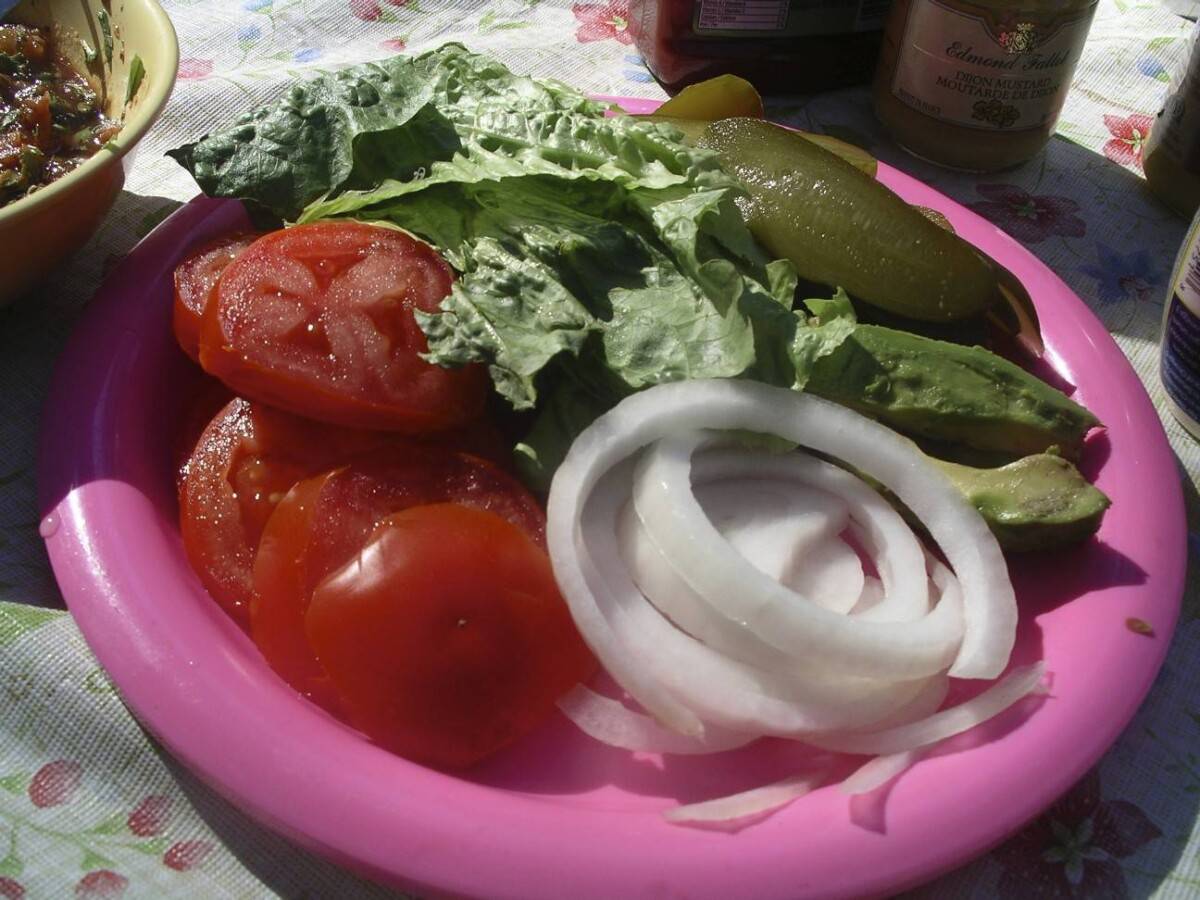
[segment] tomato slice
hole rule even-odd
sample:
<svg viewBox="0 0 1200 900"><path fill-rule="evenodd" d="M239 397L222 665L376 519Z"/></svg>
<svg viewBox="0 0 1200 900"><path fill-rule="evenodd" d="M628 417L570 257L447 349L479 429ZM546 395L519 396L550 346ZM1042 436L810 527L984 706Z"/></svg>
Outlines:
<svg viewBox="0 0 1200 900"><path fill-rule="evenodd" d="M295 226L260 237L223 271L204 314L200 338L201 365L243 396L336 424L414 433L443 429L470 421L481 413L489 382L484 368L475 365L449 371L419 358L429 348L412 311L435 312L452 285L451 269L432 248L400 231L351 221L335 221Z"/></svg>
<svg viewBox="0 0 1200 900"><path fill-rule="evenodd" d="M236 233L216 239L202 246L176 267L174 274L175 296L173 310L173 329L179 345L194 360L199 361L199 341L202 315L220 274L232 261L259 236L254 233Z"/></svg>
<svg viewBox="0 0 1200 900"><path fill-rule="evenodd" d="M596 666L574 625L556 587L548 557L523 530L493 513L453 503L410 508L382 520L358 555L316 587L306 618L308 637L340 695L351 722L379 744L417 762L443 768L467 767L531 731L551 713L558 698Z"/></svg>
<svg viewBox="0 0 1200 900"><path fill-rule="evenodd" d="M322 579L357 554L378 522L396 512L419 505L453 502L491 512L521 529L538 547L544 544L544 515L538 503L518 481L495 465L474 456L440 447L397 443L346 465L297 483L279 503L263 531L254 563L251 635L272 668L299 691L330 710L336 706L335 696L304 632L304 617L314 589Z"/></svg>
<svg viewBox="0 0 1200 900"><path fill-rule="evenodd" d="M266 522L279 500L299 481L397 439L393 434L327 426L236 397L221 409L200 435L195 447L181 469L179 492L181 533L188 558L210 595L241 624L248 624L254 554Z"/></svg>
<svg viewBox="0 0 1200 900"><path fill-rule="evenodd" d="M172 449L176 478L176 488L180 490L191 457L203 433L215 416L235 398L225 385L216 379L202 376L203 380L196 391L185 401L180 419L175 426Z"/></svg>

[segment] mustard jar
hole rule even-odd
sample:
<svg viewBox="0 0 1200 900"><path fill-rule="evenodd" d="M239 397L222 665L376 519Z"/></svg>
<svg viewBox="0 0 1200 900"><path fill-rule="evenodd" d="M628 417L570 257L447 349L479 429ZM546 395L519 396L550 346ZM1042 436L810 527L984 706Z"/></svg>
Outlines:
<svg viewBox="0 0 1200 900"><path fill-rule="evenodd" d="M886 26L874 87L875 113L900 145L918 157L953 168L977 172L1001 170L1036 156L1052 135L1097 6L1095 0L895 0Z"/></svg>

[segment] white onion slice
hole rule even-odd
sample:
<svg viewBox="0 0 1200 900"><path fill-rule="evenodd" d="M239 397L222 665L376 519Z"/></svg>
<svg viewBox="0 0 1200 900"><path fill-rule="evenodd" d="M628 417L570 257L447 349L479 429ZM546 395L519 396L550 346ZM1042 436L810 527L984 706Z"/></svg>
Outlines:
<svg viewBox="0 0 1200 900"><path fill-rule="evenodd" d="M735 794L706 801L678 806L664 811L663 817L673 823L688 824L725 823L771 812L820 787L828 778L827 773L822 772L793 776L768 785Z"/></svg>
<svg viewBox="0 0 1200 900"><path fill-rule="evenodd" d="M872 733L811 736L806 742L833 752L870 755L890 755L923 747L962 733L1003 712L1025 697L1037 691L1045 673L1044 663L1038 662L1012 671L976 697L917 721Z"/></svg>
<svg viewBox="0 0 1200 900"><path fill-rule="evenodd" d="M548 509L548 547L565 596L585 638L607 667L614 653L629 667L629 653L614 647L608 626L587 586L582 559L589 552L576 541L585 502L603 473L644 445L670 434L703 428L741 429L777 435L838 458L868 474L893 492L924 524L950 562L964 589L965 633L949 674L965 677L995 677L1006 662L1015 636L1016 606L1003 558L984 522L946 479L909 443L886 428L844 408L810 396L749 381L695 380L657 386L629 397L591 426L575 440L552 485ZM930 636L929 618L892 624L863 636L862 627L885 623L854 622L813 605L796 606L815 627L806 636L813 658L859 675L933 674L935 661L945 654L944 639L933 650L921 639ZM863 667L852 669L843 652ZM756 587L766 578L757 572Z"/></svg>
<svg viewBox="0 0 1200 900"><path fill-rule="evenodd" d="M842 793L852 796L870 793L894 780L914 765L927 751L923 749L918 749L889 755L874 757L844 779L838 787Z"/></svg>
<svg viewBox="0 0 1200 900"><path fill-rule="evenodd" d="M794 557L791 566L778 581L798 594L810 598L819 605L837 614L846 614L857 604L864 588L865 577L861 560L851 547L837 537L819 543L800 556Z"/></svg>
<svg viewBox="0 0 1200 900"><path fill-rule="evenodd" d="M805 486L801 479L785 480L741 477L757 471L758 455L745 454L746 460L734 454L714 457L700 476L724 479L697 485L696 496L705 514L735 550L772 580L796 579L821 589L825 605L847 607L855 602L863 584L862 566L852 550L835 537L849 524L847 505L826 490ZM645 533L631 506L621 511L618 528L621 555L640 591L669 619L702 642L760 668L788 670L820 678L819 668L784 654L743 627L722 626L704 612L708 604L674 572ZM909 529L887 504L871 492L882 508L910 538L913 577L924 580L924 558ZM841 594L836 591L837 580L842 581Z"/></svg>
<svg viewBox="0 0 1200 900"><path fill-rule="evenodd" d="M796 484L758 478L731 478L697 485L694 494L704 513L718 531L743 558L777 582L784 580L814 548L833 540L848 526L849 512L845 504L832 494Z"/></svg>
<svg viewBox="0 0 1200 900"><path fill-rule="evenodd" d="M939 710L945 700L949 690L949 679L942 674L928 680L919 692L908 703L897 707L890 713L863 730L867 732L874 732L889 728L907 724L927 718Z"/></svg>
<svg viewBox="0 0 1200 900"><path fill-rule="evenodd" d="M639 461L634 482L634 505L647 533L671 566L720 616L749 630L758 638L788 654L800 654L824 668L860 676L883 678L918 678L944 670L955 658L961 633L945 620L930 615L913 622L889 623L861 621L826 610L764 575L735 553L703 514L691 488L691 455L707 438L698 432L685 432L665 438L648 449ZM929 606L923 559L917 570L921 574L896 587L913 595L913 605Z"/></svg>
<svg viewBox="0 0 1200 900"><path fill-rule="evenodd" d="M714 449L699 453L693 458L692 483L741 477L752 472L759 478L768 478L781 485L802 485L836 496L846 505L853 533L878 570L884 595L867 619L886 621L916 620L929 612L929 594L925 588L926 554L909 525L879 493L850 472L802 452L782 454Z"/></svg>
<svg viewBox="0 0 1200 900"><path fill-rule="evenodd" d="M556 552L560 559L570 559L571 564L555 565L555 577L562 595L567 601L577 628L610 676L663 725L681 734L699 736L705 732L704 724L698 716L655 680L655 676L621 640L617 635L622 599L628 604L630 598L621 593L635 587L622 581L615 586L608 584L582 541L582 508L565 529L561 524L552 533L548 521L547 542L553 560ZM622 473L620 467L607 475L610 480L622 481ZM610 578L619 578L621 573L612 571L612 558L607 560Z"/></svg>
<svg viewBox="0 0 1200 900"><path fill-rule="evenodd" d="M580 686L561 701L561 708L584 732L612 746L655 753L707 753L732 748L764 735L790 737L831 753L879 754L842 785L847 793L867 792L889 782L936 743L990 719L1039 687L1042 665L1014 670L972 700L941 711L951 676L992 678L1005 668L1015 635L1016 602L1003 558L983 520L936 468L905 439L851 411L809 396L752 382L712 380L660 385L629 398L594 423L574 442L552 485L548 507L547 543L560 588L582 634L609 673L648 714ZM951 567L927 552L897 512L859 476L803 452L781 454L708 448L723 430L770 433L835 458L886 487L918 517ZM767 812L820 785L825 775L806 774L735 795L671 810L664 815L675 822L722 822Z"/></svg>
<svg viewBox="0 0 1200 900"><path fill-rule="evenodd" d="M628 493L628 468L621 466L605 477L588 503L581 524L581 546L588 548L590 570L596 574L599 593L594 601L608 612L617 652L611 662L601 657L610 675L642 706L667 726L675 729L621 676L625 666L635 666L641 677L704 721L734 731L784 736L861 727L912 701L928 685L925 679L892 681L864 679L832 673L801 660L788 660L791 671L769 671L725 655L686 633L692 622L678 622L682 631L647 602L625 566L617 543L618 511ZM691 608L685 602L680 607L684 614ZM701 731L682 732L699 735Z"/></svg>
<svg viewBox="0 0 1200 900"><path fill-rule="evenodd" d="M737 748L756 740L758 736L725 731L711 727L706 728L703 738L685 736L664 728L651 717L630 709L618 700L600 694L580 683L558 701L558 707L580 730L597 740L608 745L637 752L685 755L715 753Z"/></svg>
<svg viewBox="0 0 1200 900"><path fill-rule="evenodd" d="M881 580L872 576L867 576L864 580L864 586L856 605L850 610L850 614L863 614L871 611L881 603L884 597L884 589Z"/></svg>
<svg viewBox="0 0 1200 900"><path fill-rule="evenodd" d="M801 679L806 683L840 681L846 690L832 701L852 704L855 692L869 681L830 672L802 656L791 656L760 640L748 630L706 614L707 604L662 558L653 542L647 539L631 505L627 504L618 515L617 530L620 558L640 593L676 626L708 648L718 650L736 660L755 668ZM949 628L955 628L961 620L961 599L955 582L953 593L945 604L939 604L937 616L947 621ZM903 704L916 696L915 691L927 696L928 690L914 682L908 687L901 681L895 683L890 703ZM602 524L589 522L590 544L608 560L608 539ZM595 501L598 510L618 501L621 493L614 480L605 479L602 491L608 499ZM775 724L768 733L793 734L796 728ZM945 678L938 676L929 680L929 684L944 683ZM675 644L669 635L658 636L668 645ZM921 716L933 710L922 706ZM923 565L918 578L926 579ZM654 624L646 622L642 628L653 628ZM820 727L815 721L809 728Z"/></svg>

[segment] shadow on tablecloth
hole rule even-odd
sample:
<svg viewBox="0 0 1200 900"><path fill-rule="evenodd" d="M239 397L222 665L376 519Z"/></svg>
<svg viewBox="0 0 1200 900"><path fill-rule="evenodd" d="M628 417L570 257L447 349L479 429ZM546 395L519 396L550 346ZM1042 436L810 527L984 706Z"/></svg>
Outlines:
<svg viewBox="0 0 1200 900"><path fill-rule="evenodd" d="M0 600L61 609L62 600L55 583L38 529L39 520L36 477L38 434L31 424L39 421L41 408L55 364L82 311L113 265L158 223L180 205L173 200L121 191L105 223L103 247L95 238L31 293L0 311L0 561Z"/></svg>

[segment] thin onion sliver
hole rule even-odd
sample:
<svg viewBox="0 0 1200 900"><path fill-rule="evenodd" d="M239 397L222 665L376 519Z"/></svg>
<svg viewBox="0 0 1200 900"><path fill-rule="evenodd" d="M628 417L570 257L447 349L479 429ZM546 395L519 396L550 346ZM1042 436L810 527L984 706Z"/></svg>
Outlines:
<svg viewBox="0 0 1200 900"><path fill-rule="evenodd" d="M558 707L580 730L597 740L608 745L636 752L681 755L710 754L737 748L756 740L758 736L724 731L711 727L707 728L703 738L688 737L664 728L650 716L631 710L618 700L603 695L582 684L577 686L558 700Z"/></svg>
<svg viewBox="0 0 1200 900"><path fill-rule="evenodd" d="M852 796L870 793L890 783L913 766L927 751L923 749L919 749L883 756L878 756L871 759L841 782L838 789L843 793Z"/></svg>
<svg viewBox="0 0 1200 900"><path fill-rule="evenodd" d="M924 747L964 732L1004 712L1020 700L1037 691L1045 673L1044 663L1039 662L1012 671L976 697L915 722L872 733L814 736L806 740L814 745L833 752L869 755L888 755Z"/></svg>
<svg viewBox="0 0 1200 900"><path fill-rule="evenodd" d="M726 823L772 812L813 791L827 781L828 773L819 773L793 776L771 784L735 794L706 801L678 806L664 811L662 817L671 822L681 824Z"/></svg>

